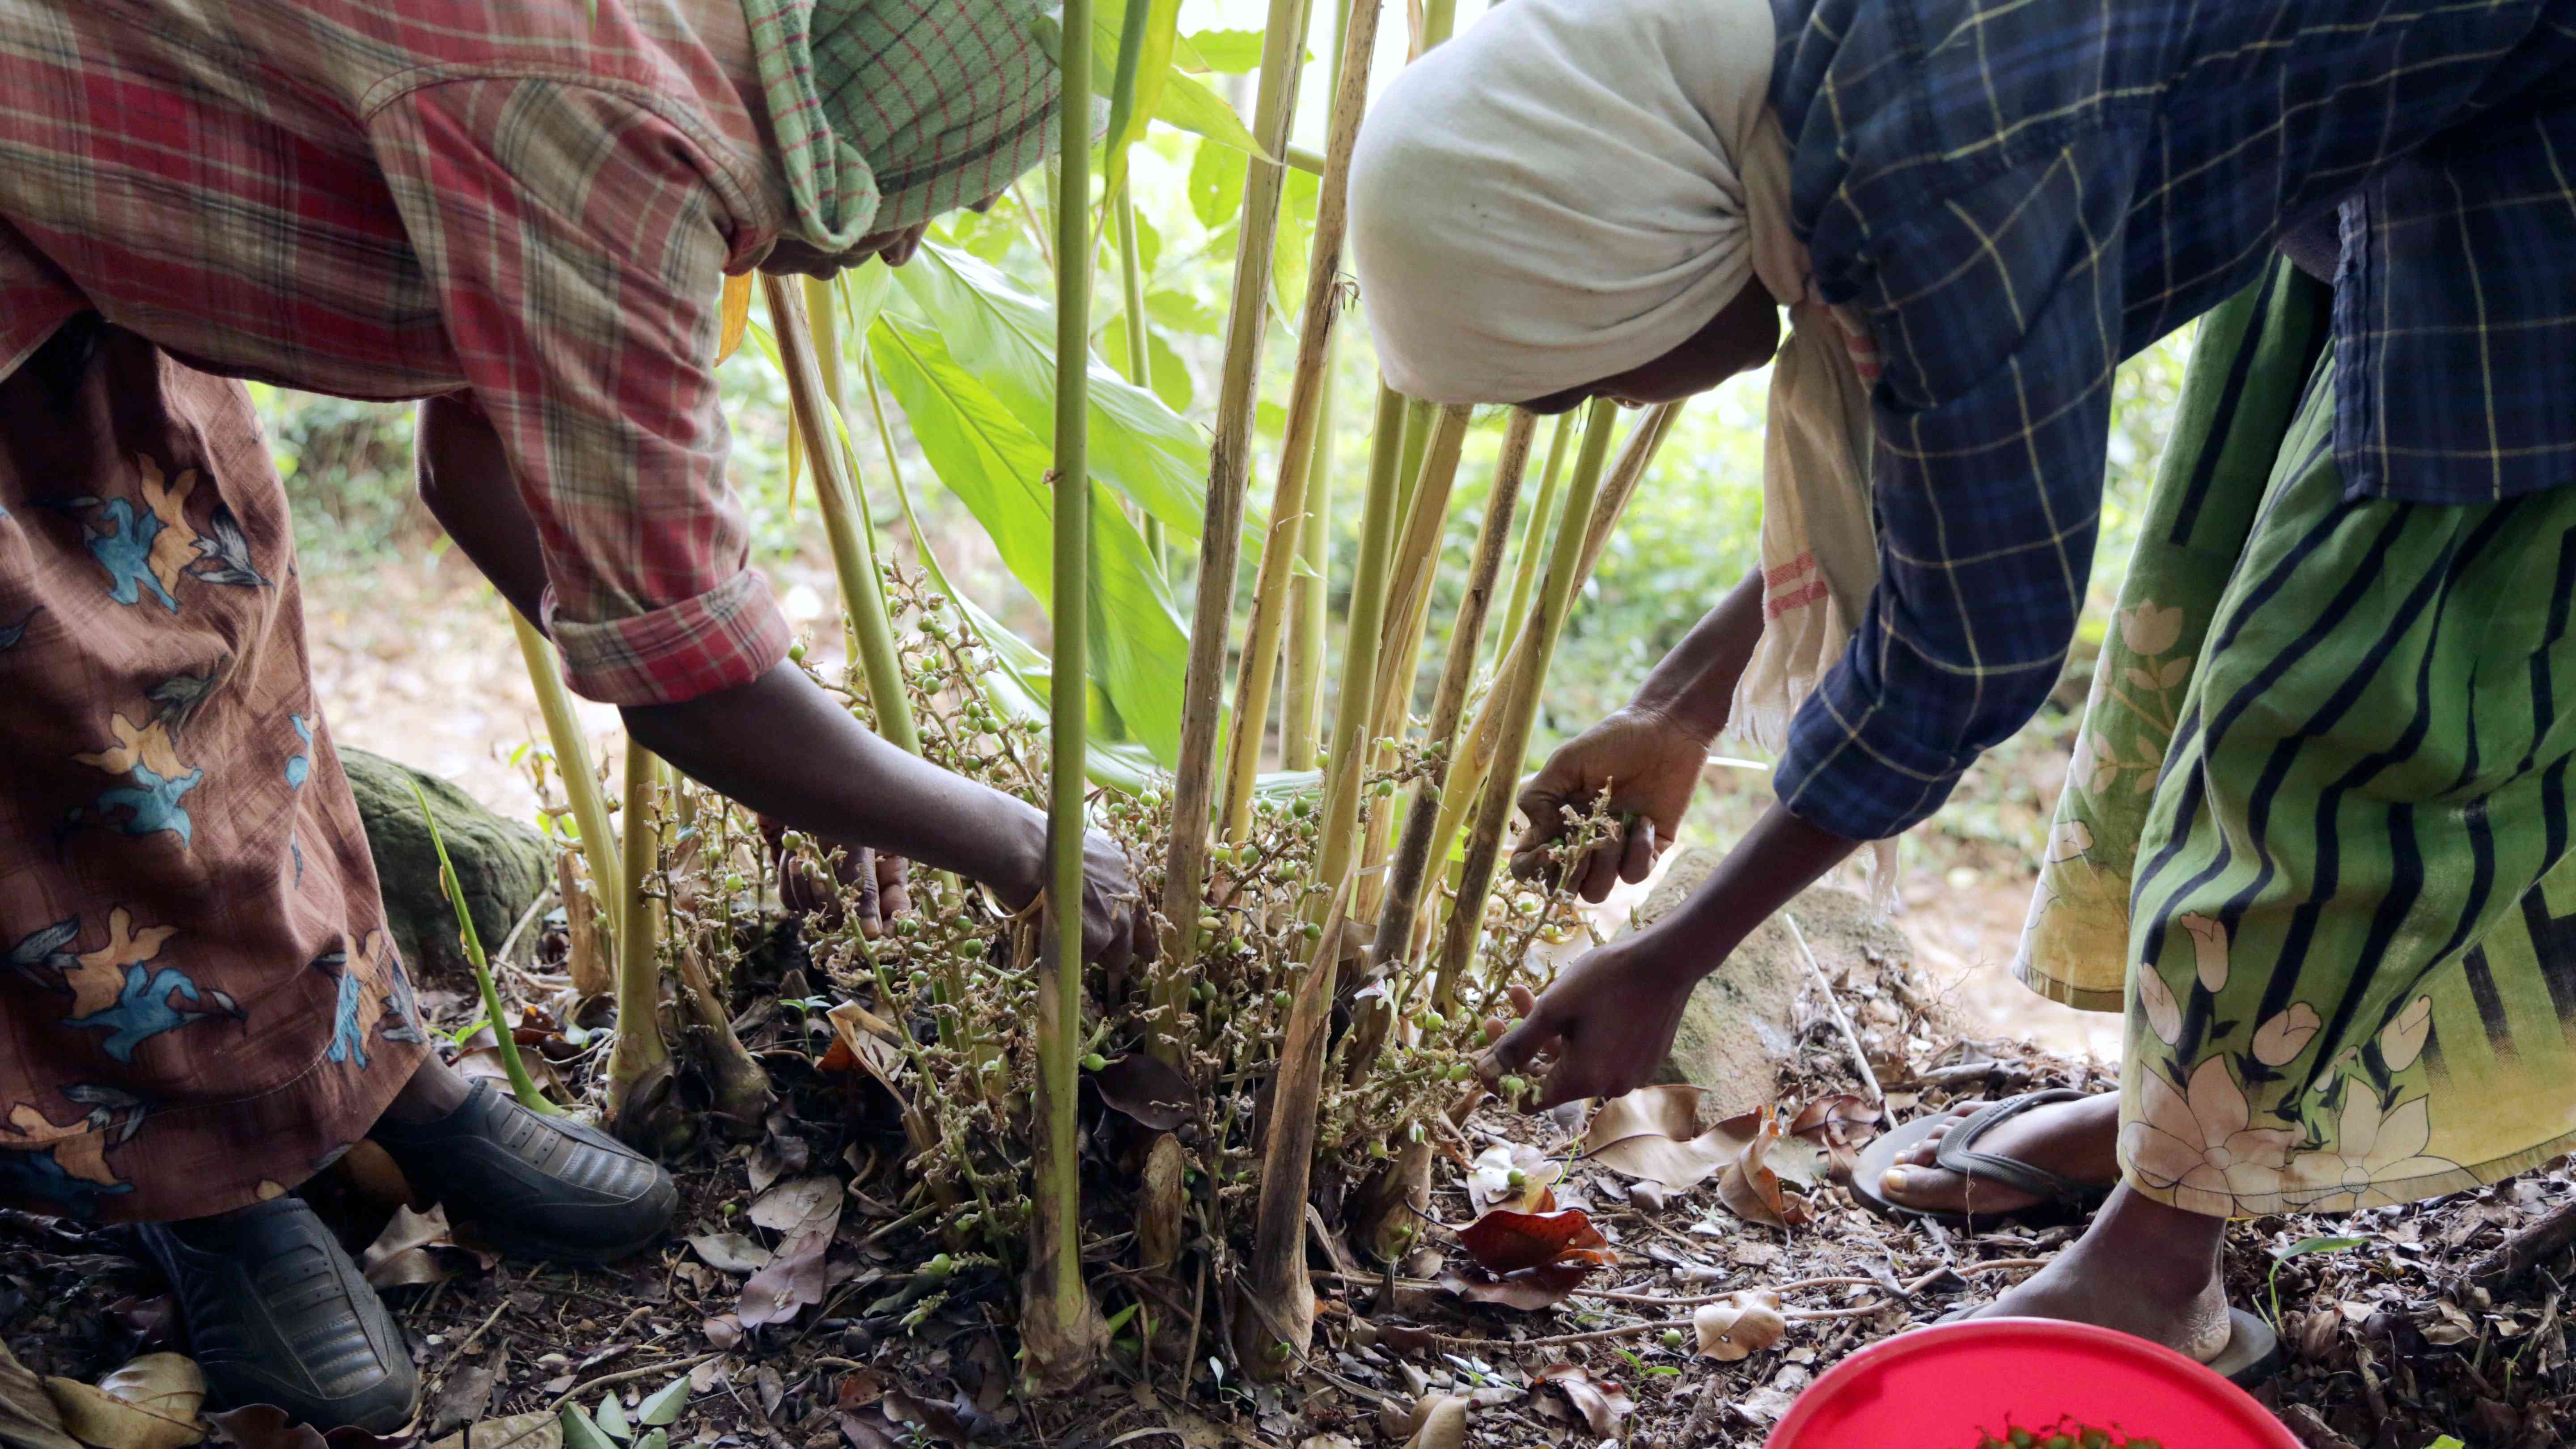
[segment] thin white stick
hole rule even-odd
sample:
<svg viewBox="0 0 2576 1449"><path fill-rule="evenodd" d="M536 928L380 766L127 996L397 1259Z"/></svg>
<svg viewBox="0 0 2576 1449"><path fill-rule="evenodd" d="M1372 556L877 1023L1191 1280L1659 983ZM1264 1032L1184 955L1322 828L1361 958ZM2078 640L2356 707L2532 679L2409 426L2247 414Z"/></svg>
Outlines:
<svg viewBox="0 0 2576 1449"><path fill-rule="evenodd" d="M1825 1002L1850 1050L1854 1062L1875 1106L1885 1109L1885 1095L1870 1066L1853 1026L1835 994L1832 987L1793 916L1784 910L1780 915L1823 994Z"/></svg>

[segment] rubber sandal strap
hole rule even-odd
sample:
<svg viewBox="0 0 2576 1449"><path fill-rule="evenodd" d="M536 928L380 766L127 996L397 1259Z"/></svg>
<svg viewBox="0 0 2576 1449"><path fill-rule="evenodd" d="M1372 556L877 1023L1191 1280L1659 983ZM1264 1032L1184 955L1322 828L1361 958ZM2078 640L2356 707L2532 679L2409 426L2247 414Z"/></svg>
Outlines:
<svg viewBox="0 0 2576 1449"><path fill-rule="evenodd" d="M2089 1208L2107 1199L2109 1189L2082 1183L2016 1158L1974 1150L1974 1144L1990 1129L2036 1107L2082 1099L2090 1094L2071 1089L2060 1088L2022 1094L1985 1106L1948 1132L1935 1149L1935 1166L1967 1178L1984 1180L2077 1208Z"/></svg>

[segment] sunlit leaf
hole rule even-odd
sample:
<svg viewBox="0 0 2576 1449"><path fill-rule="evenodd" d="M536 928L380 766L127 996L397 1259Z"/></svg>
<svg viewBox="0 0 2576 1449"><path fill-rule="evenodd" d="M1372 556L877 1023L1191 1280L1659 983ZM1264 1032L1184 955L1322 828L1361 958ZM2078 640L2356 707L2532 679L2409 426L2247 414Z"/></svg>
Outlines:
<svg viewBox="0 0 2576 1449"><path fill-rule="evenodd" d="M871 351L939 479L973 512L1016 579L1039 598L1051 597L1053 500L1047 483L1050 445L1027 426L951 354L945 334L889 312L871 330ZM1135 523L1098 483L1092 515L1096 563L1090 573L1095 675L1135 735L1162 762L1176 758L1188 639L1177 609ZM1127 388L1157 410L1162 405L1139 390Z"/></svg>
<svg viewBox="0 0 2576 1449"><path fill-rule="evenodd" d="M1194 383L1184 359L1159 335L1149 328L1146 335L1151 387L1155 395L1176 412L1185 411L1194 397ZM1112 318L1102 334L1102 347L1113 356L1124 356L1128 344L1125 317Z"/></svg>
<svg viewBox="0 0 2576 1449"><path fill-rule="evenodd" d="M1185 39L1205 70L1224 74L1248 74L1258 69L1263 53L1263 32L1257 29L1212 29L1192 33Z"/></svg>
<svg viewBox="0 0 2576 1449"><path fill-rule="evenodd" d="M1186 182L1191 209L1202 225L1214 229L1231 223L1241 207L1249 160L1241 150L1203 144L1198 147Z"/></svg>
<svg viewBox="0 0 2576 1449"><path fill-rule="evenodd" d="M736 352L741 344L747 324L753 287L752 273L726 277L720 300L720 337L715 361L720 364Z"/></svg>
<svg viewBox="0 0 2576 1449"><path fill-rule="evenodd" d="M898 285L938 329L950 354L1009 410L1051 455L1054 419L1056 317L1052 305L1022 291L995 269L974 258L943 248L925 248L912 264L894 273ZM1086 357L1090 378L1089 465L1095 481L1105 484L1185 538L1195 538L1203 519L1208 448L1204 434L1146 389L1137 387L1097 357ZM1247 518L1247 546L1258 547L1249 525Z"/></svg>

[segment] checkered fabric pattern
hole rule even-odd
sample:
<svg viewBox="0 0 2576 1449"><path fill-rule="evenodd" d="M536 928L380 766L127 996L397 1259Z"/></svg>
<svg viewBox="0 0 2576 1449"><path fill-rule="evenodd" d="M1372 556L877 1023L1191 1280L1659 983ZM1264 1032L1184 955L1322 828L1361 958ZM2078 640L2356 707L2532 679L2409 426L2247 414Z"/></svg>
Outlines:
<svg viewBox="0 0 2576 1449"><path fill-rule="evenodd" d="M1851 838L1885 838L1933 812L1976 756L2025 724L2055 685L2083 602L2096 536L2114 369L2121 360L2250 284L2290 226L2339 213L2334 450L2351 492L2432 504L2479 503L2576 482L2576 0L1773 0L1781 41L1771 96L1793 145L1792 207L1825 296L1866 316L1885 357L1875 401L1882 580L1848 650L1796 720L1776 786L1799 816Z"/></svg>
<svg viewBox="0 0 2576 1449"><path fill-rule="evenodd" d="M550 621L577 690L621 705L680 700L751 680L784 657L788 629L748 558L741 508L722 477L728 442L711 370L721 276L762 256L784 225L784 200L750 112L716 58L660 0L599 0L595 21L580 0L227 0L0 0L0 377L12 371L67 318L90 309L210 371L368 399L468 392L499 432L541 536L554 601Z"/></svg>

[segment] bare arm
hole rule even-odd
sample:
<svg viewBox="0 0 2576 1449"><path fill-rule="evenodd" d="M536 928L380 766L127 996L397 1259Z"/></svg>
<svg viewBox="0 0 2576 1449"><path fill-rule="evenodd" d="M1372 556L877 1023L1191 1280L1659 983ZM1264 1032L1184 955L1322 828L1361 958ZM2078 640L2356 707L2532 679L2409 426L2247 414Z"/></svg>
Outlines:
<svg viewBox="0 0 2576 1449"><path fill-rule="evenodd" d="M852 848L872 848L984 882L1015 909L1036 898L1045 879L1046 818L1035 807L903 752L868 731L793 664L783 662L753 682L680 703L627 707L621 711L631 736L689 776L761 814ZM536 621L546 581L539 543L497 438L478 412L458 400L441 398L423 405L418 442L423 498L457 544L514 607ZM1090 839L1085 929L1097 957L1115 964L1153 939L1142 927L1141 899L1116 848L1095 832Z"/></svg>

